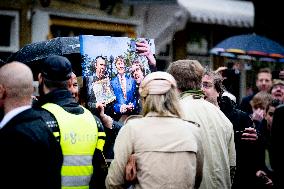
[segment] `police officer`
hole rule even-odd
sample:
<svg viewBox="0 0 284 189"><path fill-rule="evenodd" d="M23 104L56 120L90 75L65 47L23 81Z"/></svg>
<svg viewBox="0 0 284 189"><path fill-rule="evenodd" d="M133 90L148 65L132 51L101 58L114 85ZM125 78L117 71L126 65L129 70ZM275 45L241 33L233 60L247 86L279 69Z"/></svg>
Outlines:
<svg viewBox="0 0 284 189"><path fill-rule="evenodd" d="M98 118L93 116L91 112L77 103L68 88L71 83L69 80L72 74L72 67L70 61L65 57L54 55L45 59L41 65L41 70L38 76L39 84L39 90L40 96L38 102L33 106L39 108L44 119L52 130L57 139L60 143L64 158L61 172L62 180L62 188L66 189L75 187L79 189L94 187L99 188L103 187L104 177L103 173L98 173L101 167L100 163L104 161L103 153L102 153L105 140L105 133L101 122Z"/></svg>

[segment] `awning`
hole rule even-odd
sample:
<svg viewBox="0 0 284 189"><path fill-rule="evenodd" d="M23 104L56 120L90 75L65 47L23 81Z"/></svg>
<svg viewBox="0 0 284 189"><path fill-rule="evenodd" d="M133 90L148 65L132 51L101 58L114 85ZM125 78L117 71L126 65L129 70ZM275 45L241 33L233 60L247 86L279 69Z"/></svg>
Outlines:
<svg viewBox="0 0 284 189"><path fill-rule="evenodd" d="M239 27L245 27L249 28L254 26L254 7L252 2L245 1L229 0L178 0L179 5L187 10L189 14L189 18L191 22L202 23L223 25Z"/></svg>

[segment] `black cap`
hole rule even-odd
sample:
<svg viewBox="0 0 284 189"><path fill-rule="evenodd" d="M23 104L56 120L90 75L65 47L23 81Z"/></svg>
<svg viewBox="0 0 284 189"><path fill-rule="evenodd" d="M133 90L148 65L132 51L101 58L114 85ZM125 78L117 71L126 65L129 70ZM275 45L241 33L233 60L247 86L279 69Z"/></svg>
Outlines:
<svg viewBox="0 0 284 189"><path fill-rule="evenodd" d="M56 55L51 55L53 56L50 56L44 60L41 66L41 72L44 78L49 80L56 81L65 81L71 78L72 72L72 66L69 60L65 57Z"/></svg>

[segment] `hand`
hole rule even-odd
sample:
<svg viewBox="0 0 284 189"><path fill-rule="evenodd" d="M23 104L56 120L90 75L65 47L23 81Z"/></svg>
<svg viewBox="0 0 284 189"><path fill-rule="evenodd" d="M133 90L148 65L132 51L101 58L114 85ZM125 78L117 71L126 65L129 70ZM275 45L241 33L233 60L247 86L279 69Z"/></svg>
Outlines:
<svg viewBox="0 0 284 189"><path fill-rule="evenodd" d="M96 105L96 109L97 109L101 111L101 109L105 107L106 106L105 102L97 102Z"/></svg>
<svg viewBox="0 0 284 189"><path fill-rule="evenodd" d="M152 52L151 52L149 44L144 40L140 42L136 42L136 48L138 52L139 55L145 55L147 57L148 61L149 64L153 66L156 66L156 60Z"/></svg>
<svg viewBox="0 0 284 189"><path fill-rule="evenodd" d="M109 116L104 113L104 107L105 107L104 103L96 103L98 104L98 108L100 111L100 118L104 126L110 129L112 129L113 119Z"/></svg>
<svg viewBox="0 0 284 189"><path fill-rule="evenodd" d="M110 129L112 129L113 121L113 119L109 116L104 113L104 108L105 107L101 106L100 115L99 113L100 117L100 118L104 126Z"/></svg>
<svg viewBox="0 0 284 189"><path fill-rule="evenodd" d="M133 103L130 102L127 106L127 110L131 111L135 108L134 107Z"/></svg>
<svg viewBox="0 0 284 189"><path fill-rule="evenodd" d="M226 66L220 66L222 67L218 67L215 71L216 73L221 72L228 69Z"/></svg>
<svg viewBox="0 0 284 189"><path fill-rule="evenodd" d="M265 115L265 111L262 109L258 108L257 110L253 111L253 114L251 116L252 120L262 121Z"/></svg>
<svg viewBox="0 0 284 189"><path fill-rule="evenodd" d="M125 113L127 110L128 105L124 104L122 104L120 108L120 113Z"/></svg>
<svg viewBox="0 0 284 189"><path fill-rule="evenodd" d="M126 165L125 172L126 181L131 182L135 180L137 176L136 163L134 154L130 155L130 156Z"/></svg>
<svg viewBox="0 0 284 189"><path fill-rule="evenodd" d="M33 95L31 97L32 102L33 101L38 101L37 97Z"/></svg>
<svg viewBox="0 0 284 189"><path fill-rule="evenodd" d="M100 117L102 122L104 126L110 129L112 129L113 121L113 119L109 116L105 114L102 115L104 116L100 115Z"/></svg>
<svg viewBox="0 0 284 189"><path fill-rule="evenodd" d="M225 73L226 70L228 70L228 67L224 66L220 66L222 67L219 67L215 70L215 74L216 73L222 74L220 75L224 78L222 79L227 79L227 75Z"/></svg>
<svg viewBox="0 0 284 189"><path fill-rule="evenodd" d="M264 184L268 186L269 188L273 186L273 182L267 175L264 171L260 170L259 169L256 173L256 175L259 179L263 180L261 181L265 183Z"/></svg>
<svg viewBox="0 0 284 189"><path fill-rule="evenodd" d="M255 128L249 127L250 128L245 128L241 136L241 140L252 141L256 141L258 138L258 136Z"/></svg>

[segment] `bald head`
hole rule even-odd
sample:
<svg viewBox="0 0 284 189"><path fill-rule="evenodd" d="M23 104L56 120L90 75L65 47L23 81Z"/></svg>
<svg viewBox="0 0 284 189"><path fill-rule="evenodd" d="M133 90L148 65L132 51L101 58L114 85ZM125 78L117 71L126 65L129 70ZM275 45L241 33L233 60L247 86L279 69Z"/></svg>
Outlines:
<svg viewBox="0 0 284 189"><path fill-rule="evenodd" d="M7 64L6 64L0 68L0 77L1 97L3 100L3 97L8 98L5 100L11 99L15 99L20 102L31 100L30 99L33 92L33 76L32 72L30 68L24 64L19 62L12 62Z"/></svg>

